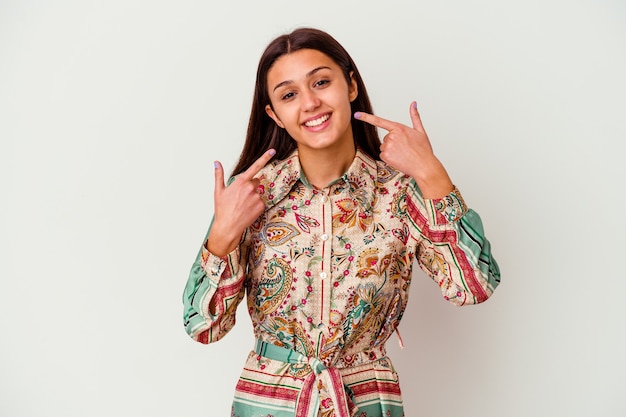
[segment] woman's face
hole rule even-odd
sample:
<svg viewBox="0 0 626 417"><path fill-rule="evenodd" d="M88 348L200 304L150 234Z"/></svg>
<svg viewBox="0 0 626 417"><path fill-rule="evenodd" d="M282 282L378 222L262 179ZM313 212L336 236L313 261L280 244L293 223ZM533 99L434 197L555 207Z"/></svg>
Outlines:
<svg viewBox="0 0 626 417"><path fill-rule="evenodd" d="M340 150L342 146L353 145L354 141L351 126L352 117L350 104L358 95L356 83L351 74L351 82L348 84L342 70L330 57L319 51L311 49L303 49L281 56L271 67L267 75L268 89L271 105L265 107L266 112L281 128L285 128L289 134L297 143L299 150Z"/></svg>

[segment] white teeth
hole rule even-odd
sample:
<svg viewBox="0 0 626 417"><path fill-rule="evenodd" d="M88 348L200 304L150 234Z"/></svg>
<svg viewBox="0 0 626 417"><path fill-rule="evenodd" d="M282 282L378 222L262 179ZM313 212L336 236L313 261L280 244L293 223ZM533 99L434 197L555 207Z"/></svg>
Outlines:
<svg viewBox="0 0 626 417"><path fill-rule="evenodd" d="M313 127L318 126L325 122L325 121L329 119L330 115L328 114L325 115L317 119L309 121L305 123L305 126L309 127Z"/></svg>

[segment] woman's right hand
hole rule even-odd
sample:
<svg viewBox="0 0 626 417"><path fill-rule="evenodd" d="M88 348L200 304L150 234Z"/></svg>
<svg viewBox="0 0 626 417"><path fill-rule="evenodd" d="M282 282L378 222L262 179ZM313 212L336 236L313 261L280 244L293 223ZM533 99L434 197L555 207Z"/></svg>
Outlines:
<svg viewBox="0 0 626 417"><path fill-rule="evenodd" d="M237 176L229 186L225 186L223 167L219 161L215 161L214 219L208 239L207 249L216 256L224 256L233 251L238 245L244 230L254 222L264 211L265 205L258 191L260 181L255 176L270 160L276 153L274 149L269 149L245 171Z"/></svg>

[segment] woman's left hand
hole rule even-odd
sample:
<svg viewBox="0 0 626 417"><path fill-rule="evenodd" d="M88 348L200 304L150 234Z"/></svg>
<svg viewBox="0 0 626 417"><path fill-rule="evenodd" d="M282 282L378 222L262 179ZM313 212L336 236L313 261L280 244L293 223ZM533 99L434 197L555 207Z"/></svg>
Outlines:
<svg viewBox="0 0 626 417"><path fill-rule="evenodd" d="M412 102L410 108L410 115L412 122L412 127L385 119L368 113L360 112L355 113L355 118L388 131L380 148L381 152L380 156L382 160L391 166L412 177L417 183L422 193L424 198L440 198L445 196L453 190L453 185L444 167L434 154L430 141L423 127L417 108L416 102Z"/></svg>

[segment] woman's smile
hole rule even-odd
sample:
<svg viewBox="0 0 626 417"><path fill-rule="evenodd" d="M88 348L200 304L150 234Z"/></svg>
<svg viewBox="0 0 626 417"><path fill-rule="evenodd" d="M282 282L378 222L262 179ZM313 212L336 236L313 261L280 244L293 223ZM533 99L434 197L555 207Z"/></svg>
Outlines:
<svg viewBox="0 0 626 417"><path fill-rule="evenodd" d="M324 114L307 119L303 124L309 131L314 132L320 131L327 127L330 122L330 120L332 113L324 113Z"/></svg>

